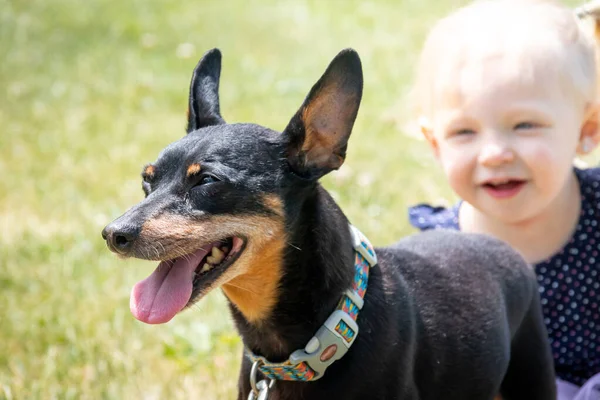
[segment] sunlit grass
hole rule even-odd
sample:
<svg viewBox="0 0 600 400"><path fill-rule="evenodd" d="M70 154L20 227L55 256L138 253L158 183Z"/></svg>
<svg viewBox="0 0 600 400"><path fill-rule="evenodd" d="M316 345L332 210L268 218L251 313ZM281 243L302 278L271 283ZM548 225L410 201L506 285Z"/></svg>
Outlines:
<svg viewBox="0 0 600 400"><path fill-rule="evenodd" d="M416 201L453 199L425 145L402 129L406 115L402 105L410 83L414 62L427 27L438 17L465 0L347 1L222 1L174 2L159 0L119 2L106 0L0 1L0 223L0 399L213 399L234 397L242 345L233 329L223 297L218 291L165 326L147 326L134 320L128 309L131 285L151 272L154 263L118 260L106 248L99 234L103 226L142 198L139 175L142 164L153 160L165 145L183 136L187 90L192 69L203 52L218 46L224 53L221 88L222 112L228 122L256 122L281 131L334 55L344 47L353 47L361 54L365 76L364 97L344 168L324 180L352 221L378 245L388 244L411 232L407 222L406 207Z"/></svg>

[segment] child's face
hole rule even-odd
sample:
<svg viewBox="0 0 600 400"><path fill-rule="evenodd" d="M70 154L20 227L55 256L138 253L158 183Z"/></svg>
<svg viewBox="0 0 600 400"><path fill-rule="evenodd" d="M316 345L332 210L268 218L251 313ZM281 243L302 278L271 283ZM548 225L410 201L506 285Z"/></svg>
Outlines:
<svg viewBox="0 0 600 400"><path fill-rule="evenodd" d="M482 212L505 222L520 222L534 217L557 198L570 176L586 117L585 106L561 89L555 77L542 78L533 82L525 83L517 77L518 72L506 72L501 63L490 60L472 66L464 65L456 75L455 90L438 95L429 129L425 134L441 163L452 188L463 199Z"/></svg>

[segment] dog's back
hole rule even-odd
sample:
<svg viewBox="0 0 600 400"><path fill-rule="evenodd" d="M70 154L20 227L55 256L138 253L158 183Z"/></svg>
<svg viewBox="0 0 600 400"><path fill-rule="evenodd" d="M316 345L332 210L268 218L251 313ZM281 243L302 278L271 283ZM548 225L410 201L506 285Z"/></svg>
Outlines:
<svg viewBox="0 0 600 400"><path fill-rule="evenodd" d="M429 393L431 399L444 398L448 399L477 398L478 394L501 391L505 399L553 399L552 362L547 346L547 333L541 317L536 278L532 268L513 250L505 243L488 236L447 231L430 231L405 238L390 247L377 249L382 276L380 288L370 287L370 294L378 304L377 308L399 306L386 319L389 325L396 328L398 349L387 353L392 357L411 355L415 362L412 381L414 393ZM419 383L426 383L428 388L419 387ZM527 371L527 376L520 375L519 371ZM504 381L493 380L504 376Z"/></svg>
<svg viewBox="0 0 600 400"><path fill-rule="evenodd" d="M426 232L408 237L389 247L376 249L386 274L401 276L406 282L407 289L424 314L432 310L438 310L435 314L444 319L445 314L439 310L449 310L448 320L429 321L440 325L435 327L435 331L443 331L443 324L448 323L455 326L462 315L484 319L484 316L507 314L512 318L507 323L511 328L510 336L514 336L514 330L523 318L523 313L537 296L537 282L533 269L508 245L501 241L485 235L440 230Z"/></svg>

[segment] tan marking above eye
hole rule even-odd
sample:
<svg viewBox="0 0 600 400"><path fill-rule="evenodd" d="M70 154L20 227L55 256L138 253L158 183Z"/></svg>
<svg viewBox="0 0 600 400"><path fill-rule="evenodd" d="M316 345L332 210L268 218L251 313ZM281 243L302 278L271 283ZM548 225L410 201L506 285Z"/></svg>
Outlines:
<svg viewBox="0 0 600 400"><path fill-rule="evenodd" d="M145 181L146 180L151 180L154 178L155 172L156 169L154 165L150 164L145 167L143 172L142 175Z"/></svg>
<svg viewBox="0 0 600 400"><path fill-rule="evenodd" d="M197 174L201 171L201 167L200 163L193 163L188 167L186 175L188 176L186 177L190 177Z"/></svg>

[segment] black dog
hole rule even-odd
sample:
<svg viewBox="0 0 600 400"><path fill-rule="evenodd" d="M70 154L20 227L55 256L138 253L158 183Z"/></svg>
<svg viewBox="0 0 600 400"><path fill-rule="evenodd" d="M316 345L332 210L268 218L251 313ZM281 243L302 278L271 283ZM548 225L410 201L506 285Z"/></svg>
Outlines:
<svg viewBox="0 0 600 400"><path fill-rule="evenodd" d="M189 98L188 135L164 149L156 162L143 168L145 199L105 228L102 234L111 250L122 255L162 261L156 271L132 290L131 309L136 318L148 323L163 323L213 289L221 286L247 350L243 356L238 398L308 399L492 400L499 392L505 400L551 400L555 398L553 364L540 311L536 280L530 267L507 245L488 237L464 233L432 232L411 236L390 247L376 249L377 263L366 241L353 227L317 179L342 165L362 94L362 67L357 53L345 49L334 59L282 133L255 124L226 124L220 115L218 93L221 57L217 49L206 52L193 73Z"/></svg>

